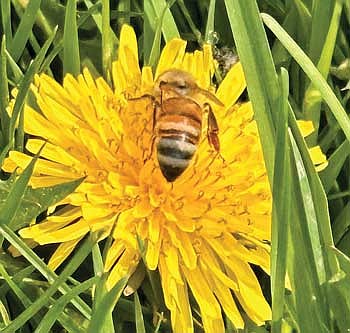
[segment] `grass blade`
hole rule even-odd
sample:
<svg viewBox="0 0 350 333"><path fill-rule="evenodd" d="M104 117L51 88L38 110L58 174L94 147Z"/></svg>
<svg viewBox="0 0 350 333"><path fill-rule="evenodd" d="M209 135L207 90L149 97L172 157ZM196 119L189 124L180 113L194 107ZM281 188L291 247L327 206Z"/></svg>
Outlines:
<svg viewBox="0 0 350 333"><path fill-rule="evenodd" d="M208 18L207 20L205 34L204 39L207 43L210 41L211 37L215 30L214 24L215 14L215 10L216 0L210 0L209 5L208 14Z"/></svg>
<svg viewBox="0 0 350 333"><path fill-rule="evenodd" d="M37 14L40 8L41 0L33 0L29 1L16 32L10 45L9 46L9 52L13 58L17 63L25 47L31 32L37 16Z"/></svg>
<svg viewBox="0 0 350 333"><path fill-rule="evenodd" d="M332 11L334 12L333 8L335 1L333 0L316 0L313 4L311 15L312 20L311 23L311 32L309 44L309 50L308 54L310 58L314 63L318 63L320 59L320 55L323 51L325 47L327 47L325 42L327 34L329 31L329 24L331 16ZM332 47L332 45L329 46Z"/></svg>
<svg viewBox="0 0 350 333"><path fill-rule="evenodd" d="M57 29L55 29L53 33L47 40L40 51L35 59L30 65L23 78L20 85L18 94L16 98L14 106L10 123L9 142L12 142L16 124L17 120L25 102L25 99L27 95L29 88L34 76L38 71L43 61L45 56L48 49L52 43L56 33Z"/></svg>
<svg viewBox="0 0 350 333"><path fill-rule="evenodd" d="M105 321L107 317L113 310L125 287L128 279L128 276L118 281L116 285L107 293L106 293L102 299L93 315L88 328L87 333L103 332L101 330L104 326Z"/></svg>
<svg viewBox="0 0 350 333"><path fill-rule="evenodd" d="M350 122L347 114L339 101L321 74L312 62L303 51L295 42L273 18L266 14L261 14L264 22L267 26L274 34L288 51L307 75L313 84L319 91L342 129L347 139L350 140Z"/></svg>
<svg viewBox="0 0 350 333"><path fill-rule="evenodd" d="M26 309L13 321L1 332L6 333L10 333L14 332L18 329L27 321L34 315L43 307L50 302L50 297L54 295L54 294L67 279L69 277L72 275L82 262L89 254L91 249L92 243L91 239L89 237L76 252L73 257L70 261L69 265L66 266L62 272L40 298L35 301L31 306ZM3 232L6 230L6 226L0 226L0 231Z"/></svg>
<svg viewBox="0 0 350 333"><path fill-rule="evenodd" d="M330 157L328 159L328 164L327 168L321 171L319 175L322 181L323 187L325 192L328 193L333 185L334 185L339 174L346 160L350 153L350 142L346 140L341 144L340 144Z"/></svg>
<svg viewBox="0 0 350 333"><path fill-rule="evenodd" d="M80 72L80 59L79 48L78 31L76 17L76 0L68 0L67 2L65 14L64 34L63 38L64 50L63 66L64 74L70 73L76 77Z"/></svg>
<svg viewBox="0 0 350 333"><path fill-rule="evenodd" d="M49 310L43 318L41 322L33 333L45 333L49 331L55 322L63 311L65 307L70 301L81 293L90 288L97 282L98 278L99 277L95 276L73 288L72 290L63 296L60 297Z"/></svg>
<svg viewBox="0 0 350 333"><path fill-rule="evenodd" d="M53 283L57 279L57 275L49 269L39 257L25 244L23 240L14 233L8 226L0 224L0 233L20 252L22 256L30 262L49 282ZM78 297L73 299L71 303L89 320L91 316L91 310L87 304ZM67 284L63 283L58 289L64 294L70 291L70 289Z"/></svg>
<svg viewBox="0 0 350 333"><path fill-rule="evenodd" d="M180 37L180 35L170 10L171 5L175 2L174 1L170 1L168 2L164 0L151 0L156 16L159 20L158 23L162 26L162 30L163 36L166 42L168 42L172 39L175 38ZM154 21L154 16L153 19Z"/></svg>
<svg viewBox="0 0 350 333"><path fill-rule="evenodd" d="M1 14L1 19L3 32L7 39L10 44L11 44L13 35L12 34L11 15L11 1L9 0L3 0L0 2Z"/></svg>
<svg viewBox="0 0 350 333"><path fill-rule="evenodd" d="M11 290L17 297L23 305L25 308L30 306L32 303L29 297L26 295L15 281L13 281L5 269L5 268L1 263L0 265L0 276L4 279ZM38 324L40 319L36 316L33 317L35 323Z"/></svg>
<svg viewBox="0 0 350 333"><path fill-rule="evenodd" d="M18 210L25 194L29 181L34 169L34 166L43 148L42 146L39 151L15 182L11 187L9 192L4 202L1 206L1 211L0 224L11 225L13 220L15 219L16 213Z"/></svg>
<svg viewBox="0 0 350 333"><path fill-rule="evenodd" d="M137 292L137 290L134 294L135 315L136 333L146 333L143 317L142 310L139 298Z"/></svg>
<svg viewBox="0 0 350 333"><path fill-rule="evenodd" d="M296 142L293 136L290 134L291 146L293 151L299 183L300 184L301 196L303 201L305 216L306 214L307 225L312 246L314 261L316 265L316 269L318 276L318 278L321 284L326 281L326 276L325 267L323 259L323 255L322 246L315 208L310 186L309 182L303 161Z"/></svg>
<svg viewBox="0 0 350 333"><path fill-rule="evenodd" d="M37 216L66 197L67 195L71 193L79 186L83 179L78 179L70 182L59 184L54 186L34 189L32 187L28 186L21 197L15 196L16 200L18 203L18 207L12 219L11 227L13 230L17 230L31 223ZM0 212L2 212L4 203L16 184L13 184L13 180L9 180L5 182L0 182Z"/></svg>
<svg viewBox="0 0 350 333"><path fill-rule="evenodd" d="M110 36L110 7L109 0L102 0L102 54L103 74L109 84L111 81L110 70L111 68L113 52L113 45L112 40Z"/></svg>
<svg viewBox="0 0 350 333"><path fill-rule="evenodd" d="M272 185L275 144L275 131L273 121L275 112L272 110L278 110L279 97L280 91L278 85L277 76L266 36L262 24L258 8L256 1L235 1L225 0L225 4L233 35L236 43L238 54L242 63L247 83L249 96L253 106L254 112L258 127L270 182Z"/></svg>
<svg viewBox="0 0 350 333"><path fill-rule="evenodd" d="M7 72L7 66L6 51L5 53L6 47L6 39L4 34L1 44L0 63L0 108L1 142L0 140L1 146L5 146L8 142L8 136L9 120L10 122L9 116L6 110L7 105L8 107L9 99L8 81Z"/></svg>
<svg viewBox="0 0 350 333"><path fill-rule="evenodd" d="M271 280L272 302L272 322L271 324L273 332L281 332L282 328L282 321L284 310L284 297L286 269L286 262L288 243L288 234L291 205L291 191L290 168L288 140L288 95L289 91L288 74L286 70L282 68L280 77L281 87L281 106L279 114L279 121L276 125L277 130L276 137L276 144L275 165L273 191L273 212L271 248Z"/></svg>
<svg viewBox="0 0 350 333"><path fill-rule="evenodd" d="M21 69L11 56L7 50L5 50L6 56L7 56L7 60L8 68L10 69L8 73L9 81L13 80L11 81L12 85L18 85L21 81L23 77L23 73Z"/></svg>
<svg viewBox="0 0 350 333"><path fill-rule="evenodd" d="M119 2L118 0L117 10L122 13L129 13L131 10L131 5L130 0L120 0ZM128 16L120 16L122 17L118 18L118 24L120 27L124 24L130 24L130 17Z"/></svg>
<svg viewBox="0 0 350 333"><path fill-rule="evenodd" d="M321 74L326 78L329 72L339 29L339 23L343 5L341 1L336 1L334 7L332 16L327 34L323 43L322 41L322 51L317 67ZM314 125L315 131L309 136L308 141L311 145L317 144L317 136L320 118L320 113L322 98L318 91L313 84L310 84L306 90L303 104L304 108L303 112L306 120L312 120ZM319 43L323 40L319 36L320 25L313 26L312 33L317 29L316 37L312 38L310 43L311 51L310 60L314 59L319 53L315 52L320 47ZM328 22L329 20L322 20L323 16L328 16L330 12L327 12L322 15L317 15L312 17L318 22L321 18L323 23L321 25L323 27L328 26L323 22ZM322 13L327 6L324 2L330 3L330 1L323 1L320 6L321 1L317 1L318 5L314 6L321 9ZM311 42L316 38L315 45Z"/></svg>
<svg viewBox="0 0 350 333"><path fill-rule="evenodd" d="M145 3L144 39L144 56L147 60L146 64L150 66L155 67L160 55L161 35L162 31L165 39L168 41L179 36L178 30L174 31L170 28L173 24L171 19L169 17L169 9L175 1L173 0L167 3L161 0L149 2ZM152 19L156 16L159 19L157 20ZM161 5L162 10L156 7ZM172 18L171 13L170 16Z"/></svg>
<svg viewBox="0 0 350 333"><path fill-rule="evenodd" d="M103 260L99 246L96 243L92 251L94 271L94 275L102 277L104 273L104 267ZM94 300L93 307L94 310L99 307L100 303L105 295L107 294L107 291L104 278L100 278L96 283ZM106 317L103 326L99 327L101 332L113 332L114 330L112 311L106 315Z"/></svg>
<svg viewBox="0 0 350 333"><path fill-rule="evenodd" d="M338 244L346 233L347 233L350 227L350 203L347 203L346 205L339 214L335 220L333 224L333 229L334 241L337 246L338 246Z"/></svg>

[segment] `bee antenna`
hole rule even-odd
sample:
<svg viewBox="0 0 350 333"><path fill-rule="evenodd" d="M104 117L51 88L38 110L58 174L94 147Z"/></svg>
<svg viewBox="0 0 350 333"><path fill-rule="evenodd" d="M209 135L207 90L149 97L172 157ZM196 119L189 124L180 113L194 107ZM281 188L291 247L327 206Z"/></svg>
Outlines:
<svg viewBox="0 0 350 333"><path fill-rule="evenodd" d="M208 91L199 87L198 88L198 92L209 99L216 104L222 107L224 107L224 105L215 95Z"/></svg>

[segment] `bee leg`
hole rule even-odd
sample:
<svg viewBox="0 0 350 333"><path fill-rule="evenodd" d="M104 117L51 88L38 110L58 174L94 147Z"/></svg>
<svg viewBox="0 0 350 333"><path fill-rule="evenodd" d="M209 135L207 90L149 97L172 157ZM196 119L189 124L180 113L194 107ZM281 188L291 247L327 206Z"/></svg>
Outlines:
<svg viewBox="0 0 350 333"><path fill-rule="evenodd" d="M159 104L155 100L154 105L152 121L152 132L151 145L150 150L148 156L144 159L144 163L151 158L152 154L154 150L155 138L156 140L155 129L156 121L158 116L158 112L160 112L161 108Z"/></svg>
<svg viewBox="0 0 350 333"><path fill-rule="evenodd" d="M149 99L153 102L155 101L155 97L153 95L149 94L145 94L143 95L142 95L138 97L128 98L127 97L125 98L129 101L135 101L143 99Z"/></svg>
<svg viewBox="0 0 350 333"><path fill-rule="evenodd" d="M209 144L218 152L220 151L220 144L218 136L219 129L218 126L217 121L213 112L209 104L205 104L208 108L208 119L207 136Z"/></svg>
<svg viewBox="0 0 350 333"><path fill-rule="evenodd" d="M209 144L213 147L223 161L224 162L226 161L220 153L220 143L218 135L219 129L217 121L215 115L212 110L211 106L208 104L204 105L208 108L208 118L207 136Z"/></svg>
<svg viewBox="0 0 350 333"><path fill-rule="evenodd" d="M144 164L148 161L146 160L150 160L154 149L154 145L156 137L155 135L152 135L151 142L151 146L149 151L147 155L144 159Z"/></svg>

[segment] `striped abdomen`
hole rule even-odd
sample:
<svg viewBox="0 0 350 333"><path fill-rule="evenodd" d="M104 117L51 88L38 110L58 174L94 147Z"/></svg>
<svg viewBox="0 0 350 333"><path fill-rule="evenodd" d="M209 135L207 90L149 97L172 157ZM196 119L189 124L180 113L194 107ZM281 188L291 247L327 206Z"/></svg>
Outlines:
<svg viewBox="0 0 350 333"><path fill-rule="evenodd" d="M162 172L167 181L172 182L183 173L189 164L196 150L200 139L202 124L202 112L200 106L193 101L187 98L173 97L162 102L161 109L156 120L157 154L159 165Z"/></svg>

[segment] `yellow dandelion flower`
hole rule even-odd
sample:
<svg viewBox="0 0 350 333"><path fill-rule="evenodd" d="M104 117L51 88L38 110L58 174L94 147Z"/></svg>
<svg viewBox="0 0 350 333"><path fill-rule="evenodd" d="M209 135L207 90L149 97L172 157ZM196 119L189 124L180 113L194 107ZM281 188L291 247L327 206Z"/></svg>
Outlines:
<svg viewBox="0 0 350 333"><path fill-rule="evenodd" d="M271 311L250 264L254 264L269 272L269 250L272 200L257 129L250 102L236 103L246 86L240 62L234 65L216 91L211 84L214 66L210 46L204 46L203 51L185 53L186 42L178 38L169 42L162 52L154 77L150 67L139 68L136 35L130 26L123 26L117 61L112 64L113 89L101 78L94 79L86 68L77 78L67 74L62 86L46 75L36 76L34 90L39 111L25 105L25 132L32 136L25 148L34 155L46 141L30 182L33 187L49 186L85 176L84 182L59 204L64 206L47 217L45 221L21 230L20 235L41 244L60 243L49 262L49 266L54 270L62 263L88 232L100 232L101 239L112 233L113 241L106 258L105 270L110 273L107 283L110 288L121 278L134 272L143 254L138 246L141 239L145 247L144 260L149 270L159 269L165 302L170 312L173 333L194 332L190 298L193 296L199 307L205 333L224 332L223 311L237 329L245 326L239 307L259 326L271 318ZM169 69L178 69L191 74L199 88L213 93L223 106L212 104L219 125L220 157L208 142L205 123L197 152L184 172L170 184L160 170L155 150L151 151L153 136L153 104L151 98L141 97L153 92L157 78ZM23 153L11 151L2 168L8 172L24 169L32 157Z"/></svg>

